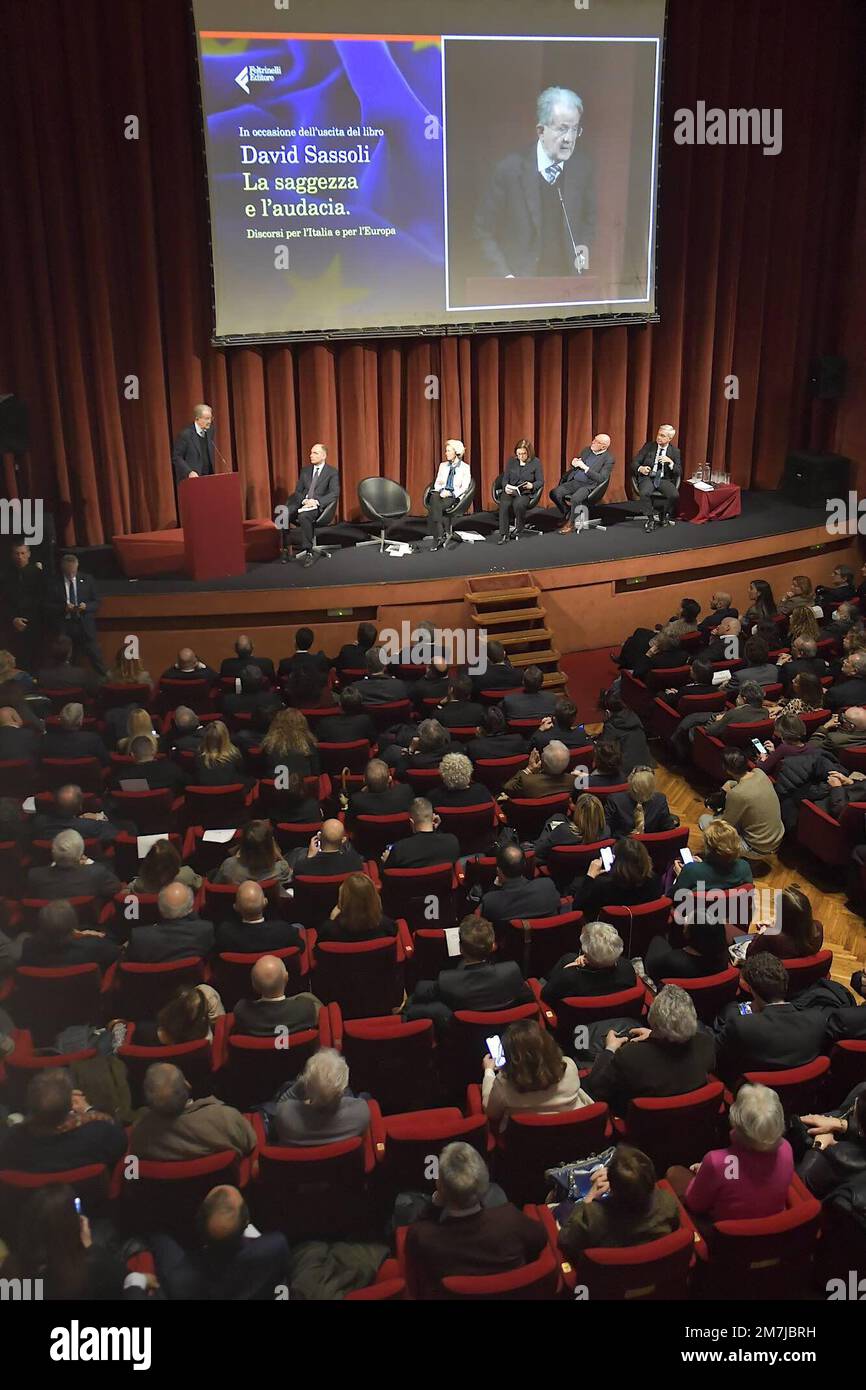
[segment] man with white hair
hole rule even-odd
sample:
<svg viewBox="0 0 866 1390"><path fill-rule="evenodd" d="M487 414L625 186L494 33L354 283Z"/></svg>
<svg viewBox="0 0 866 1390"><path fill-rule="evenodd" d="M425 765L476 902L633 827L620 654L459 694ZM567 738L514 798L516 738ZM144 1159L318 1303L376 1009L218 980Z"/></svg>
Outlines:
<svg viewBox="0 0 866 1390"><path fill-rule="evenodd" d="M480 199L474 223L483 274L504 277L571 276L587 269L596 226L596 211L592 162L582 143L584 103L574 90L556 86L541 91L536 104L536 141L530 149L509 154L495 166Z"/></svg>
<svg viewBox="0 0 866 1390"><path fill-rule="evenodd" d="M614 1020L606 1033L604 1044L585 1083L585 1090L596 1100L606 1100L617 1114L623 1114L630 1100L637 1096L676 1096L706 1085L708 1073L714 1069L716 1051L713 1037L709 1032L699 1030L696 1011L690 996L679 986L668 984L662 988L650 1008L647 1019L648 1027L637 1027L632 1019Z"/></svg>
<svg viewBox="0 0 866 1390"><path fill-rule="evenodd" d="M68 829L59 832L51 842L52 861L49 865L33 867L28 872L26 882L26 897L52 901L80 897L93 897L99 900L109 900L124 887L114 872L105 864L86 857L83 837L76 830Z"/></svg>
<svg viewBox="0 0 866 1390"><path fill-rule="evenodd" d="M615 461L610 449L611 437L604 433L599 433L592 440L590 445L582 450L578 456L572 458L569 468L559 484L551 490L550 495L555 505L567 518L560 530L561 535L571 533L575 528L575 515L579 507L583 506L594 489L609 480Z"/></svg>
<svg viewBox="0 0 866 1390"><path fill-rule="evenodd" d="M537 1260L546 1245L543 1228L511 1203L484 1206L490 1186L488 1167L476 1149L468 1143L457 1141L446 1145L439 1156L437 1183L431 1206L408 1228L405 1250L407 1280L411 1295L417 1299L435 1299L443 1296L442 1279L454 1276L486 1276L516 1270Z"/></svg>
<svg viewBox="0 0 866 1390"><path fill-rule="evenodd" d="M131 932L127 952L127 959L134 962L149 963L165 962L190 957L204 958L213 950L215 937L213 923L193 916L194 896L192 889L176 879L160 891L157 900L160 921L152 925L134 926Z"/></svg>
<svg viewBox="0 0 866 1390"><path fill-rule="evenodd" d="M342 1056L333 1048L321 1048L307 1062L299 1078L264 1108L278 1143L294 1146L312 1146L340 1142L366 1134L370 1124L370 1111L366 1101L355 1097L348 1088L349 1068Z"/></svg>
<svg viewBox="0 0 866 1390"><path fill-rule="evenodd" d="M539 798L560 794L572 794L575 780L569 770L570 754L564 743L554 738L540 751L536 747L531 750L526 767L505 783L504 790L509 796L523 798Z"/></svg>
<svg viewBox="0 0 866 1390"><path fill-rule="evenodd" d="M59 715L57 727L48 727L42 743L41 758L62 759L96 758L102 766L108 765L109 759L107 750L100 735L94 730L84 730L84 706L77 702L70 702L63 706Z"/></svg>
<svg viewBox="0 0 866 1390"><path fill-rule="evenodd" d="M632 462L631 468L632 484L639 497L641 510L646 518L646 530L651 533L656 527L656 506L664 525L675 525L674 513L679 499L679 488L682 478L682 460L680 450L672 445L672 441L676 434L676 427L666 424L659 427L655 440L647 442L639 451Z"/></svg>
<svg viewBox="0 0 866 1390"><path fill-rule="evenodd" d="M209 405L201 403L194 407L194 423L184 428L173 442L172 461L176 482L213 474L215 470L214 461L214 443L212 435L213 411Z"/></svg>
<svg viewBox="0 0 866 1390"><path fill-rule="evenodd" d="M300 530L302 547L296 557L308 565L312 564L316 525L323 511L331 502L339 497L340 481L338 470L327 462L329 452L323 443L314 443L310 451L310 464L300 469L298 481L294 494L287 501L289 520L295 522Z"/></svg>

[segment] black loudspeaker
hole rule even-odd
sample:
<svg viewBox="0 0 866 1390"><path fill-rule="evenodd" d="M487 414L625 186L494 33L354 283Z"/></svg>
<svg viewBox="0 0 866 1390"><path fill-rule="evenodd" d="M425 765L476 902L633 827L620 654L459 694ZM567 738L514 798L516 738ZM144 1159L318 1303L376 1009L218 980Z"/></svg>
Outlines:
<svg viewBox="0 0 866 1390"><path fill-rule="evenodd" d="M810 374L809 383L811 392L814 397L821 400L832 400L839 399L844 395L847 366L847 359L837 356L824 356L814 361Z"/></svg>
<svg viewBox="0 0 866 1390"><path fill-rule="evenodd" d="M29 450L29 429L27 408L23 401L13 395L0 392L0 453L23 454Z"/></svg>
<svg viewBox="0 0 866 1390"><path fill-rule="evenodd" d="M802 451L789 453L786 459L783 479L779 490L787 500L807 507L824 509L828 498L847 498L849 487L850 459L833 454L816 454Z"/></svg>

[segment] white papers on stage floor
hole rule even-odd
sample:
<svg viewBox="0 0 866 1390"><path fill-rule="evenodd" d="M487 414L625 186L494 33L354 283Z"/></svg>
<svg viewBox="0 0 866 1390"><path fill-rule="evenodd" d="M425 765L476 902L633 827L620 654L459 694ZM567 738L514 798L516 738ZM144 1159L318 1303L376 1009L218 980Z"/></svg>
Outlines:
<svg viewBox="0 0 866 1390"><path fill-rule="evenodd" d="M483 541L485 537L479 533L468 531L459 530L454 533L463 541L470 543Z"/></svg>
<svg viewBox="0 0 866 1390"><path fill-rule="evenodd" d="M391 556L401 557L412 553L413 548L410 544L403 542L391 542L386 546L385 553Z"/></svg>

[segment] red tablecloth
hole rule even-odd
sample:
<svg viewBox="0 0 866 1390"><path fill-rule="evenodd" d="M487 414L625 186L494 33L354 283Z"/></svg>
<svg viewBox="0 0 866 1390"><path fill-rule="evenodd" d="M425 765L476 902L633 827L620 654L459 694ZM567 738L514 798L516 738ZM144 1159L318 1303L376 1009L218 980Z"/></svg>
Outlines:
<svg viewBox="0 0 866 1390"><path fill-rule="evenodd" d="M684 481L680 490L679 519L698 524L740 516L741 510L741 490L739 486L731 484L715 484L712 492L706 492L693 486L691 482Z"/></svg>

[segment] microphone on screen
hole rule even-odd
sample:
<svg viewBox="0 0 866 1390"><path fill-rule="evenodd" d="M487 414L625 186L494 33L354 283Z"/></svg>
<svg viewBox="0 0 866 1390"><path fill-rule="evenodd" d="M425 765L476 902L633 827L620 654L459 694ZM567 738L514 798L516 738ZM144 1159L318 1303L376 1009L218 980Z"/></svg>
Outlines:
<svg viewBox="0 0 866 1390"><path fill-rule="evenodd" d="M572 246L574 256L573 265L578 274L582 274L586 267L586 258L583 249L579 250L575 239L572 230L566 207L563 200L561 189L557 183L556 190L562 209L569 238Z"/></svg>

